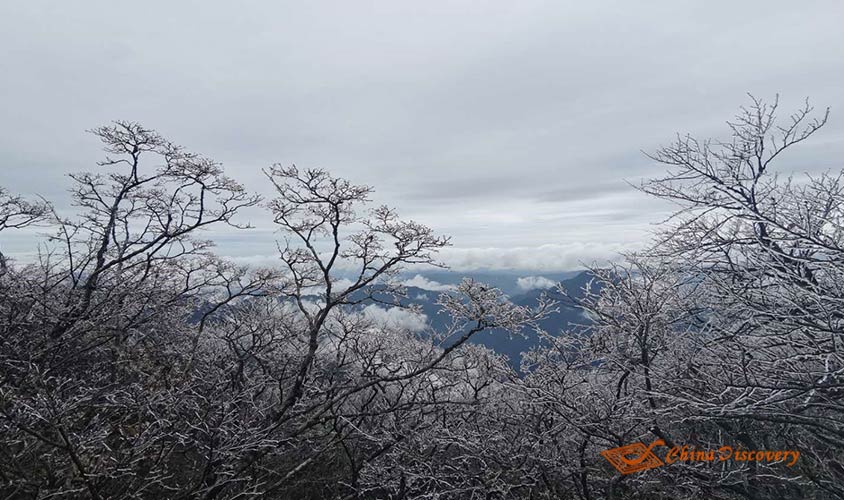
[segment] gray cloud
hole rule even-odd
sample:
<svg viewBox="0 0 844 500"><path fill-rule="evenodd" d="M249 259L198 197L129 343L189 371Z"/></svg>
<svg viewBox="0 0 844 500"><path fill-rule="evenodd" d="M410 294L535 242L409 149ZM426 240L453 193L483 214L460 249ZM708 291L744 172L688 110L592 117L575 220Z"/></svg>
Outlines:
<svg viewBox="0 0 844 500"><path fill-rule="evenodd" d="M374 304L370 304L363 308L362 313L365 317L377 325L387 327L393 329L399 329L414 332L423 331L427 325L427 317L423 314L396 307L384 308Z"/></svg>
<svg viewBox="0 0 844 500"><path fill-rule="evenodd" d="M519 247L451 248L443 251L443 259L456 271L467 271L483 269L498 270L522 270L555 271L581 269L587 265L595 263L600 264L619 259L621 252L637 249L639 245L616 243L573 242L566 244L549 244L532 247Z"/></svg>
<svg viewBox="0 0 844 500"><path fill-rule="evenodd" d="M521 277L517 279L517 285L520 290L527 291L537 289L543 290L555 287L558 283L542 276L527 276L525 277Z"/></svg>
<svg viewBox="0 0 844 500"><path fill-rule="evenodd" d="M601 258L646 240L649 225L668 209L625 186L658 171L638 151L652 150L679 131L702 136L719 135L748 90L766 98L780 91L786 111L808 95L816 105L833 107L832 122L795 157L783 157L785 166L799 171L840 168L844 150L842 31L839 26L844 5L837 1L775 2L538 2L340 2L149 2L130 12L120 2L50 2L35 0L0 5L0 64L5 78L0 79L0 183L15 192L44 195L69 211L66 172L94 168L99 145L83 131L113 119L134 119L197 151L222 161L233 175L254 190L268 194L258 169L276 161L326 169L359 182L377 186L376 198L454 237L455 247L445 254L455 267L523 265L538 270L574 265L580 260ZM259 232L219 233L220 252L243 260L273 253L273 233L259 225ZM33 238L3 238L10 255L33 255Z"/></svg>
<svg viewBox="0 0 844 500"><path fill-rule="evenodd" d="M440 283L429 279L421 275L417 274L415 276L402 282L402 285L409 287L415 287L423 290L440 292L454 289L454 286Z"/></svg>

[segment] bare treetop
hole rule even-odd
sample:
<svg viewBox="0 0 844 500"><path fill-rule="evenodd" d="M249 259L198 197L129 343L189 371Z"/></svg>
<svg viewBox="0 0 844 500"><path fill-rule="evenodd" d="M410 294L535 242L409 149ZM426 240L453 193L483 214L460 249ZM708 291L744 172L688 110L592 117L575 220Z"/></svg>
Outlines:
<svg viewBox="0 0 844 500"><path fill-rule="evenodd" d="M738 210L746 206L755 206L763 186L761 182L768 173L770 163L788 148L805 140L826 124L829 114L828 107L820 117L812 117L814 109L807 100L802 108L790 115L785 125L777 125L778 97L770 104L750 95L752 103L747 107L743 107L733 121L727 122L732 134L729 142L710 139L699 140L689 136L678 136L674 143L648 155L652 159L671 168L666 176L650 180L642 185L642 190L647 193L677 201L687 207L706 207L717 201L725 209Z"/></svg>
<svg viewBox="0 0 844 500"><path fill-rule="evenodd" d="M0 186L0 232L7 229L19 229L36 223L45 219L49 211L49 204L43 201L35 202L28 201L19 196L9 194L6 189ZM7 267L6 259L2 252L0 252L0 274L4 273Z"/></svg>
<svg viewBox="0 0 844 500"><path fill-rule="evenodd" d="M411 264L438 265L434 256L439 249L449 244L449 238L435 235L430 228L417 222L401 220L395 211L385 206L367 210L372 190L369 186L355 185L344 179L333 177L324 170L312 169L301 171L296 166L286 167L276 165L264 172L275 188L278 196L268 203L275 222L280 227L285 239L283 245L279 245L281 259L289 272L296 294L309 287L320 287L328 303L347 301L351 294L370 285L378 284L395 288L392 278L405 266ZM342 290L334 290L332 272L341 271L352 277L352 284Z"/></svg>

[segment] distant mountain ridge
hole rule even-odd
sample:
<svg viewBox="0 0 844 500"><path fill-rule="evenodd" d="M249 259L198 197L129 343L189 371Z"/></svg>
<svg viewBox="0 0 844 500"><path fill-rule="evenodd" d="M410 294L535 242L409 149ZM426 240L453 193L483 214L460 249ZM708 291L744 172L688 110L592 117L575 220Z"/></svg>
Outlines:
<svg viewBox="0 0 844 500"><path fill-rule="evenodd" d="M425 317L425 321L434 331L444 331L450 320L449 316L441 312L441 308L436 303L438 295L449 286L454 286L466 277L495 286L508 295L510 301L521 306L536 307L543 293L557 301L557 310L540 322L539 327L552 335L559 335L574 325L588 322L581 309L572 304L569 299L560 294L556 285L561 285L575 299L581 298L584 288L593 277L590 272L544 273L542 277L549 281L555 278L561 278L552 286L543 289L537 288L522 291L516 281L525 273L471 273L467 275L455 272L438 271L433 273L426 273L406 278L410 282L419 282L427 287L405 285L406 295L397 302L402 306L417 305ZM474 336L469 342L485 346L499 354L505 355L514 369L519 370L522 353L540 345L542 341L538 333L530 329L524 329L519 335L497 330L482 331ZM369 292L358 291L349 298L354 301L363 301L357 306L362 310L373 305L389 310L389 303L395 303L395 297L377 293L377 284L373 296L375 300L366 300ZM192 319L197 322L211 306L203 306L198 309ZM224 306L219 312L238 306ZM310 300L319 301L319 297L315 295ZM417 276L421 276L428 281L419 280Z"/></svg>
<svg viewBox="0 0 844 500"><path fill-rule="evenodd" d="M554 287L543 289L520 290L516 280L525 273L486 273L471 273L468 277L496 286L509 295L510 300L519 306L537 307L540 296L544 293L558 302L558 310L540 322L540 328L553 335L559 335L571 326L588 322L581 309L575 306ZM507 356L511 365L518 370L521 362L521 354L541 344L540 336L534 330L526 329L519 335L513 335L506 332L493 330L481 332L473 337L470 342L486 346L496 352ZM435 303L438 292L417 287L409 286L407 290L407 299L402 300L402 304L415 304L420 306L432 328L442 330L449 318L442 314L438 314L439 308ZM574 298L581 298L584 288L594 276L587 271L560 273L543 273L542 277L554 281L565 289ZM424 273L424 277L439 284L450 284L459 282L465 275L456 272L441 271L433 273Z"/></svg>

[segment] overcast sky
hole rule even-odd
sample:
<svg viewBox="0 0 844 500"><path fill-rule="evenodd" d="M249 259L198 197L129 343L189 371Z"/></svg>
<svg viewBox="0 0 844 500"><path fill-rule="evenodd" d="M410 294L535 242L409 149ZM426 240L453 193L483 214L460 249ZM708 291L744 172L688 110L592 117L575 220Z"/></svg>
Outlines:
<svg viewBox="0 0 844 500"><path fill-rule="evenodd" d="M0 185L24 195L38 193L66 208L67 171L91 170L100 155L98 143L83 131L116 119L136 120L187 147L223 162L228 172L252 190L265 192L259 169L275 162L328 169L334 174L376 187L375 199L454 238L446 260L460 269L486 267L560 271L640 244L665 207L626 186L660 170L641 154L671 140L676 132L718 137L749 92L767 99L780 92L785 111L809 97L816 106L833 108L829 125L785 163L799 172L841 168L844 151L844 1L548 1L220 2L216 1L44 2L27 0L0 5ZM253 232L218 234L220 253L246 261L263 261L274 252L272 227L255 216ZM5 236L4 249L21 258L35 246L33 235Z"/></svg>

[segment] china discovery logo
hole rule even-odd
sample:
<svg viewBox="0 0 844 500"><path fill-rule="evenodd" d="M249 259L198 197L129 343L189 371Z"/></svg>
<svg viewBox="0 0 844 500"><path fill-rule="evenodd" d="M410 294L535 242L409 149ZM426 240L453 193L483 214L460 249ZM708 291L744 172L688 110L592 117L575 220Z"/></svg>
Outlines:
<svg viewBox="0 0 844 500"><path fill-rule="evenodd" d="M765 462L773 464L783 463L788 467L795 465L800 456L800 450L751 450L724 445L717 449L698 449L687 445L671 447L663 460L652 451L659 446L665 446L665 442L661 439L657 439L647 446L640 442L630 444L600 452L622 475L643 471L678 462L721 462L729 460L737 462Z"/></svg>

